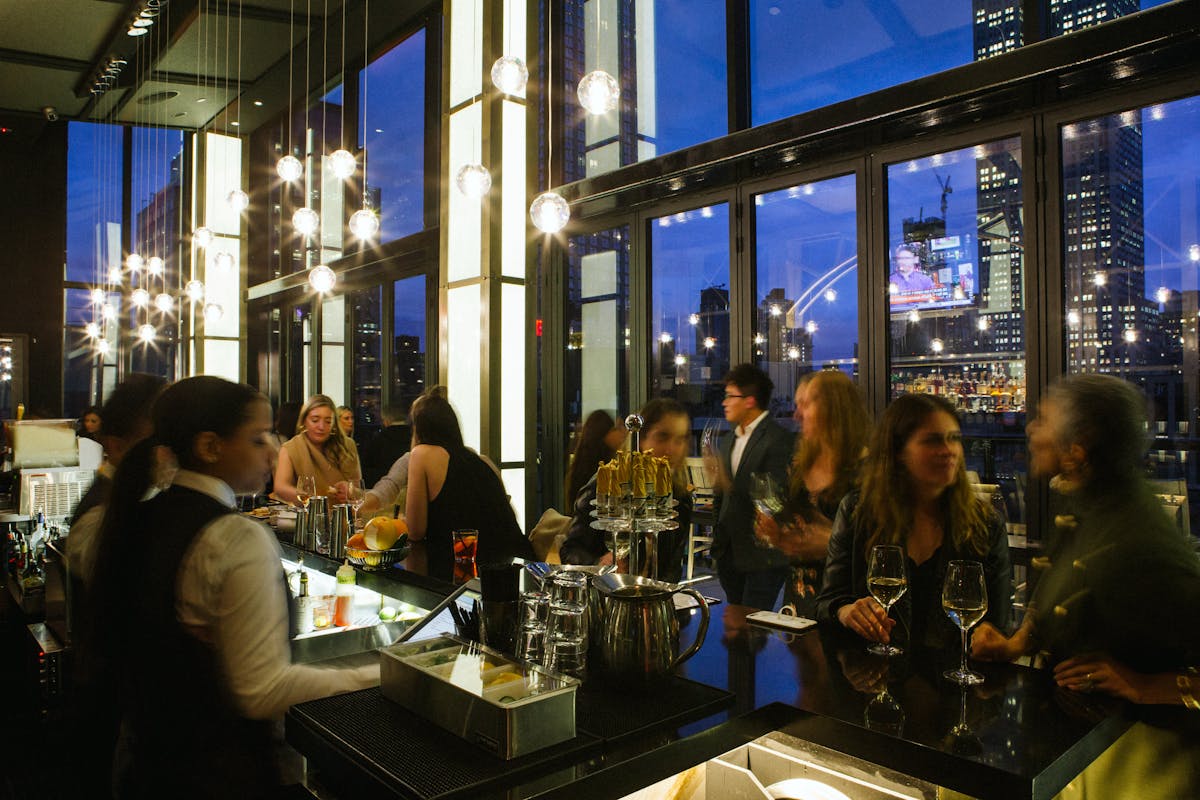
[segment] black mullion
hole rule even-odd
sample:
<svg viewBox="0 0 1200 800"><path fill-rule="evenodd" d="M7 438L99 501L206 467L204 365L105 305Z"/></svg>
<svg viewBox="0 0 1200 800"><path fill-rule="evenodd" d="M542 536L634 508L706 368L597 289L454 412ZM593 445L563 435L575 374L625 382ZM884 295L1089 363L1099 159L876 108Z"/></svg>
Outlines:
<svg viewBox="0 0 1200 800"><path fill-rule="evenodd" d="M749 129L751 125L752 100L750 90L750 0L726 0L726 41L728 120L728 133Z"/></svg>

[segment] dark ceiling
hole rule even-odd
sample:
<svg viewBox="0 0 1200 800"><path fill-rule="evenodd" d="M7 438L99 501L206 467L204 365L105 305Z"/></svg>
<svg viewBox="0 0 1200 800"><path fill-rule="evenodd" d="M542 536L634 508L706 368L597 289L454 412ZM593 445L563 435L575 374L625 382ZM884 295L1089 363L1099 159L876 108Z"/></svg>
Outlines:
<svg viewBox="0 0 1200 800"><path fill-rule="evenodd" d="M363 39L362 0L326 0L38 0L6 0L0 4L0 112L43 116L49 108L60 118L166 126L195 129L210 125L217 130L249 132L286 105L289 89L300 98L305 84L315 89L336 81L342 70L342 21L345 14L346 58L352 65L361 62ZM373 50L428 5L429 1L384 0L371 7L370 41ZM111 87L96 96L91 90L113 58L126 61ZM127 34L132 22L146 9L155 19L147 35L132 37Z"/></svg>

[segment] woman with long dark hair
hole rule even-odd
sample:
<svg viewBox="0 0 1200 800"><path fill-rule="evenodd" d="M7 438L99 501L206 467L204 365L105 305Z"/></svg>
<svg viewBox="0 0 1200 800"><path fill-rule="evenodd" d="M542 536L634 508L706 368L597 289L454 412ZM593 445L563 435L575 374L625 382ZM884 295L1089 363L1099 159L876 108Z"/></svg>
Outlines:
<svg viewBox="0 0 1200 800"><path fill-rule="evenodd" d="M413 430L413 446L409 458L406 510L406 519L412 541L426 543L429 576L451 581L454 565L452 532L458 529L478 530L476 559L479 564L498 562L516 556L533 559L533 550L518 523L500 476L488 462L464 445L458 418L442 390L433 389L414 400L410 414Z"/></svg>
<svg viewBox="0 0 1200 800"><path fill-rule="evenodd" d="M264 525L235 512L235 494L260 491L270 466L271 410L266 398L250 387L207 376L184 379L165 390L153 409L154 433L128 452L117 473L101 532L101 546L95 582L96 646L122 699L123 733L121 749L129 768L122 781L123 797L227 798L230 792L251 798L273 797L284 781L275 757L281 716L292 704L377 683L378 665L350 670L324 669L291 664L287 588L278 544ZM165 455L178 466L169 487L145 501L154 481L156 456Z"/></svg>
<svg viewBox="0 0 1200 800"><path fill-rule="evenodd" d="M573 503L579 492L595 473L599 464L611 460L624 441L626 433L623 427L617 426L611 414L603 410L596 410L589 414L578 433L569 470L565 482L566 502Z"/></svg>
<svg viewBox="0 0 1200 800"><path fill-rule="evenodd" d="M961 634L941 608L941 589L950 560L982 561L988 594L988 610L985 620L1003 629L1011 613L1012 575L1004 524L990 507L977 498L966 476L959 420L952 405L937 395L905 394L891 402L875 431L863 471L861 490L848 495L839 507L830 540L823 585L817 601L818 619L839 624L868 640L885 643L895 640L920 646L953 647ZM908 591L895 606L894 619L868 594L867 573L871 550L877 545L898 545L904 549Z"/></svg>

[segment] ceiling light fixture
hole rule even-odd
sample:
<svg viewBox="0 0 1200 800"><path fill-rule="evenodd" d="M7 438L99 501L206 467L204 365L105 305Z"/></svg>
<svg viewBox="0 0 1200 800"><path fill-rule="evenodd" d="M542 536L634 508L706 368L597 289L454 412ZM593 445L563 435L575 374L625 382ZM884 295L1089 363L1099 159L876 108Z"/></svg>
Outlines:
<svg viewBox="0 0 1200 800"><path fill-rule="evenodd" d="M570 220L570 207L566 200L556 192L550 190L536 196L530 207L530 216L534 226L545 233L553 234L563 229ZM551 22L553 14L551 5L547 3L547 35L546 70L547 78L545 87L547 115L547 182L553 184L553 113L552 109L553 93L553 55L552 51L553 33Z"/></svg>

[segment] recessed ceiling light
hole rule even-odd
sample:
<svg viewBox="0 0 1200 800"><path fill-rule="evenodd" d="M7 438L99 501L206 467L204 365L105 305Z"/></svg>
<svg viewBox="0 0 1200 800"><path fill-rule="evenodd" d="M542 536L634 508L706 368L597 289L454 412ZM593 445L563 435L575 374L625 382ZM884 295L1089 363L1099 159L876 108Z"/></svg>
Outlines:
<svg viewBox="0 0 1200 800"><path fill-rule="evenodd" d="M154 20L149 18L140 17L133 19L132 25L135 27L145 28L150 27L154 24Z"/></svg>
<svg viewBox="0 0 1200 800"><path fill-rule="evenodd" d="M127 30L127 35L131 37L136 37L145 35L149 32L147 28L137 27L132 27Z"/></svg>
<svg viewBox="0 0 1200 800"><path fill-rule="evenodd" d="M259 100L253 100L253 105L257 107L262 107L263 105L263 101Z"/></svg>
<svg viewBox="0 0 1200 800"><path fill-rule="evenodd" d="M230 124L234 127L238 127L240 126L240 122L236 121L232 121Z"/></svg>
<svg viewBox="0 0 1200 800"><path fill-rule="evenodd" d="M173 114L173 118L182 118L187 116L187 112L184 112L180 111L182 112L177 112Z"/></svg>
<svg viewBox="0 0 1200 800"><path fill-rule="evenodd" d="M207 101L207 98L203 97L201 97L196 100L197 103L203 103Z"/></svg>

